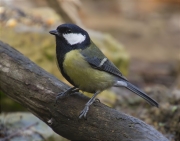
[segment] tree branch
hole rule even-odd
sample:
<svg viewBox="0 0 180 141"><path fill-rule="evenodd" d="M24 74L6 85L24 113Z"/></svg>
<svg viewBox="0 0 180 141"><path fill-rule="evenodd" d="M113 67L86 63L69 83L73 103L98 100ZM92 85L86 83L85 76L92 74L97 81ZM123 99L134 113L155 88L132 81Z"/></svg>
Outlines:
<svg viewBox="0 0 180 141"><path fill-rule="evenodd" d="M129 141L168 141L165 137L151 126L138 119L117 111L102 104L98 102L96 102L91 106L87 116L87 120L82 119L78 119L79 113L83 109L85 104L89 99L81 94L80 93L58 101L58 105L55 105L55 98L58 93L63 91L69 87L62 82L61 82L56 78L39 67L34 63L17 51L8 45L0 41L0 90L13 99L21 104L52 128L56 133L68 139L73 140L101 140L106 141L114 140Z"/></svg>

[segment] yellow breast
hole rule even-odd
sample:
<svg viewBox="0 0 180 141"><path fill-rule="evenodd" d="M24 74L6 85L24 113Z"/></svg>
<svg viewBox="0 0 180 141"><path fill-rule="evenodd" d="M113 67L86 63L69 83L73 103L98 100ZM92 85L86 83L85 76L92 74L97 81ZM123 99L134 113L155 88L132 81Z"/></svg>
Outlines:
<svg viewBox="0 0 180 141"><path fill-rule="evenodd" d="M85 61L84 56L83 57L80 53L80 50L72 50L66 54L65 59L63 63L63 66L64 70L66 73L77 86L82 90L88 92L94 92L98 90L103 90L108 88L112 86L115 78L110 74L103 71L98 70L93 68Z"/></svg>

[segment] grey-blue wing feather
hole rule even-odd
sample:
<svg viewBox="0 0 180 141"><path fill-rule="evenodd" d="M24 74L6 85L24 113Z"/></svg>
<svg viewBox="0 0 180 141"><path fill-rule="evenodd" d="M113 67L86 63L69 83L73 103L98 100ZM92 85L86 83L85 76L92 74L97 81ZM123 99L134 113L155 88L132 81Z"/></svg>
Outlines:
<svg viewBox="0 0 180 141"><path fill-rule="evenodd" d="M92 67L95 69L96 69L107 72L116 76L124 80L126 80L122 75L118 68L110 61L106 58L106 57L96 45L92 42L91 41L91 46L81 51L81 53L85 58L85 59L91 66Z"/></svg>
<svg viewBox="0 0 180 141"><path fill-rule="evenodd" d="M119 77L122 77L122 75L118 68L108 60L104 62L100 67L100 65L103 59L100 59L96 57L91 58L85 57L86 60L93 68L108 72L109 73L110 73Z"/></svg>

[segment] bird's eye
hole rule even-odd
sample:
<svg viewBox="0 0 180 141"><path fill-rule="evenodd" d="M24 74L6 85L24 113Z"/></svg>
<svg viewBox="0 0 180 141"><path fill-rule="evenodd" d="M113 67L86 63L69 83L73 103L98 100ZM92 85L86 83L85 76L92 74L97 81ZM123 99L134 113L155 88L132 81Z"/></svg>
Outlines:
<svg viewBox="0 0 180 141"><path fill-rule="evenodd" d="M73 32L69 29L65 32L67 33L71 33Z"/></svg>
<svg viewBox="0 0 180 141"><path fill-rule="evenodd" d="M61 33L60 28L58 26L57 30L60 34Z"/></svg>

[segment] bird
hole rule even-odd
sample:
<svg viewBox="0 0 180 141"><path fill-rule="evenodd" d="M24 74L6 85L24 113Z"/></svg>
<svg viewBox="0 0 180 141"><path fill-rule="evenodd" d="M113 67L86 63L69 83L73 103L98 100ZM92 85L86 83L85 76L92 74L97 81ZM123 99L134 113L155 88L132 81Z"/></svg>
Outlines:
<svg viewBox="0 0 180 141"><path fill-rule="evenodd" d="M147 94L134 85L129 82L122 74L118 68L109 60L93 42L90 37L87 31L75 24L65 23L60 25L54 30L49 31L49 33L55 36L56 46L56 53L57 63L64 78L74 86L63 92L57 94L56 98L56 102L63 97L67 97L79 91L80 90L84 92L92 93L94 95L90 99L85 105L84 109L79 113L79 118L87 118L87 114L89 110L90 106L95 100L97 95L103 91L109 88L114 87L124 87L141 97L145 99L147 102L153 106L158 107L158 103L147 95Z"/></svg>

